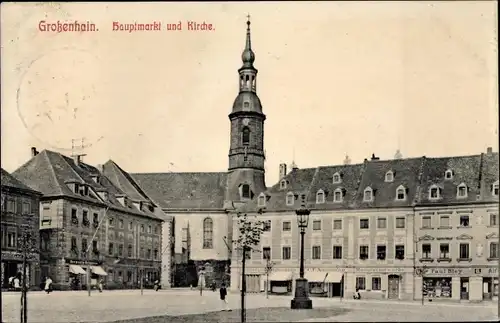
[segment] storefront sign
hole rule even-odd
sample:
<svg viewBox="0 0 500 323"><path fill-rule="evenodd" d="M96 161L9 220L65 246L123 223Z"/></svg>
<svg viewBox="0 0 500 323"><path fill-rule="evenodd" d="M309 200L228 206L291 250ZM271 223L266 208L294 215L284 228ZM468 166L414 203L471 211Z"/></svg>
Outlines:
<svg viewBox="0 0 500 323"><path fill-rule="evenodd" d="M372 273L400 273L405 272L405 269L403 268L388 268L375 267L371 268L355 268L356 273L357 272Z"/></svg>
<svg viewBox="0 0 500 323"><path fill-rule="evenodd" d="M463 267L464 268L450 267L445 267L441 268L428 268L424 275L424 276L445 277L457 276L461 277L478 276L487 276L485 277L494 276L498 276L498 268L494 267L467 268Z"/></svg>
<svg viewBox="0 0 500 323"><path fill-rule="evenodd" d="M83 266L88 265L95 266L99 265L99 263L95 261L82 261L69 259L65 259L65 263L68 264Z"/></svg>
<svg viewBox="0 0 500 323"><path fill-rule="evenodd" d="M6 251L2 251L1 256L2 254L2 260L8 260L23 261L23 257L24 257L23 253L18 252ZM39 256L37 254L29 253L27 255L27 260L30 261L37 261L39 260Z"/></svg>

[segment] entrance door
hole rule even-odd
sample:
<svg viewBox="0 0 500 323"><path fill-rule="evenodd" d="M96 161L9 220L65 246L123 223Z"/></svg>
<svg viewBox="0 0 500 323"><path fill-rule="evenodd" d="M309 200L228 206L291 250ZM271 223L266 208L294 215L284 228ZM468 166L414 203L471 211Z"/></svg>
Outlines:
<svg viewBox="0 0 500 323"><path fill-rule="evenodd" d="M492 278L490 277L483 277L483 299L486 300L491 300L492 298Z"/></svg>
<svg viewBox="0 0 500 323"><path fill-rule="evenodd" d="M469 298L469 278L467 277L462 277L460 278L461 284L461 290L460 299L464 300L468 300Z"/></svg>
<svg viewBox="0 0 500 323"><path fill-rule="evenodd" d="M399 276L395 275L389 275L388 278L388 299L398 299L399 297Z"/></svg>

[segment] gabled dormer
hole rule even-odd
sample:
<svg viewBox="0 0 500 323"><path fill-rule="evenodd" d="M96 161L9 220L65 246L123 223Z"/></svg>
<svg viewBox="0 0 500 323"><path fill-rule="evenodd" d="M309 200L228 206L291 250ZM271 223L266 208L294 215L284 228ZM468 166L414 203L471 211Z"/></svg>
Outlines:
<svg viewBox="0 0 500 323"><path fill-rule="evenodd" d="M142 211L143 207L143 202L141 201L133 201L133 205L140 211Z"/></svg>
<svg viewBox="0 0 500 323"><path fill-rule="evenodd" d="M395 175L393 171L391 170L390 170L386 172L385 177L385 182L388 182L389 183L394 181L394 175Z"/></svg>
<svg viewBox="0 0 500 323"><path fill-rule="evenodd" d="M264 207L266 206L267 198L266 194L263 192L261 192L258 197L258 207Z"/></svg>
<svg viewBox="0 0 500 323"><path fill-rule="evenodd" d="M288 183L286 179L282 179L280 182L280 189L282 190L287 188L287 185Z"/></svg>
<svg viewBox="0 0 500 323"><path fill-rule="evenodd" d="M65 183L71 191L75 194L83 196L89 196L89 186L85 183L80 182L75 180L70 180L72 181L66 181Z"/></svg>
<svg viewBox="0 0 500 323"><path fill-rule="evenodd" d="M397 187L396 192L396 200L399 201L403 201L407 199L407 188L406 188L402 185L401 185Z"/></svg>
<svg viewBox="0 0 500 323"><path fill-rule="evenodd" d="M344 201L345 193L346 195L346 190L342 188L338 188L334 190L333 197L333 202L336 203L341 203Z"/></svg>
<svg viewBox="0 0 500 323"><path fill-rule="evenodd" d="M99 174L91 174L90 176L95 183L100 184L100 178Z"/></svg>
<svg viewBox="0 0 500 323"><path fill-rule="evenodd" d="M286 196L286 205L289 206L293 206L295 202L295 196L293 192L288 192Z"/></svg>
<svg viewBox="0 0 500 323"><path fill-rule="evenodd" d="M429 188L428 194L429 194L428 198L430 199L428 200L437 200L441 198L441 188L435 184L432 184Z"/></svg>
<svg viewBox="0 0 500 323"><path fill-rule="evenodd" d="M337 184L342 183L342 177L343 177L341 173L337 172L333 175L333 184Z"/></svg>
<svg viewBox="0 0 500 323"><path fill-rule="evenodd" d="M124 207L127 207L127 202L128 204L127 197L124 195L116 195L116 198L120 204Z"/></svg>
<svg viewBox="0 0 500 323"><path fill-rule="evenodd" d="M325 192L321 189L317 191L316 196L316 202L317 204L321 204L325 203Z"/></svg>
<svg viewBox="0 0 500 323"><path fill-rule="evenodd" d="M363 196L363 201L366 202L372 202L374 199L374 190L369 186L365 188Z"/></svg>
<svg viewBox="0 0 500 323"><path fill-rule="evenodd" d="M454 171L451 169L447 169L445 172L444 176L445 180L452 180L454 176Z"/></svg>
<svg viewBox="0 0 500 323"><path fill-rule="evenodd" d="M251 190L250 185L246 183L244 183L239 186L240 199L243 200L247 200L252 199L254 195L252 191Z"/></svg>
<svg viewBox="0 0 500 323"><path fill-rule="evenodd" d="M492 184L491 189L492 196L494 196L498 197L499 195L499 182L498 180Z"/></svg>
<svg viewBox="0 0 500 323"><path fill-rule="evenodd" d="M457 190L456 195L457 199L461 199L469 197L468 196L468 188L466 184L464 183L462 183L457 186Z"/></svg>

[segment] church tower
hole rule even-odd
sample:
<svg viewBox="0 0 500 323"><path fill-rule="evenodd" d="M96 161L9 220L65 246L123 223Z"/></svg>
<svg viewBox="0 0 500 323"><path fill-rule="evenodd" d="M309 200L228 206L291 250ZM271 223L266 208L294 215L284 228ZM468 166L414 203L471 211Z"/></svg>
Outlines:
<svg viewBox="0 0 500 323"><path fill-rule="evenodd" d="M255 55L251 47L250 21L248 19L247 23L246 44L242 56L243 65L239 70L239 93L236 98L229 116L231 127L229 158L228 179L226 197L226 202L244 202L257 197L259 193L266 190L264 164L265 160L264 145L264 122L267 117L263 114L261 102L256 92L256 77L258 72L253 64L255 60Z"/></svg>

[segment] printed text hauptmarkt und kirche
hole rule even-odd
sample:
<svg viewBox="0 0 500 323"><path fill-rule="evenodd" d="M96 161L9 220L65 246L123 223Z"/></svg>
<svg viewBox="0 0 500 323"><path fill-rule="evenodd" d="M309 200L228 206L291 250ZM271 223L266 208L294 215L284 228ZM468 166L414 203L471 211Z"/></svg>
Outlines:
<svg viewBox="0 0 500 323"><path fill-rule="evenodd" d="M175 31L215 31L215 27L212 23L193 21L187 20L189 21L179 21L171 23L163 23L159 21L141 22L134 21L132 22L113 21L110 25L112 31L119 32L126 32L130 33L135 32ZM59 21L61 20L53 21L40 20L38 24L39 31L44 32L56 33L67 32L97 32L99 29L96 24L90 21Z"/></svg>

